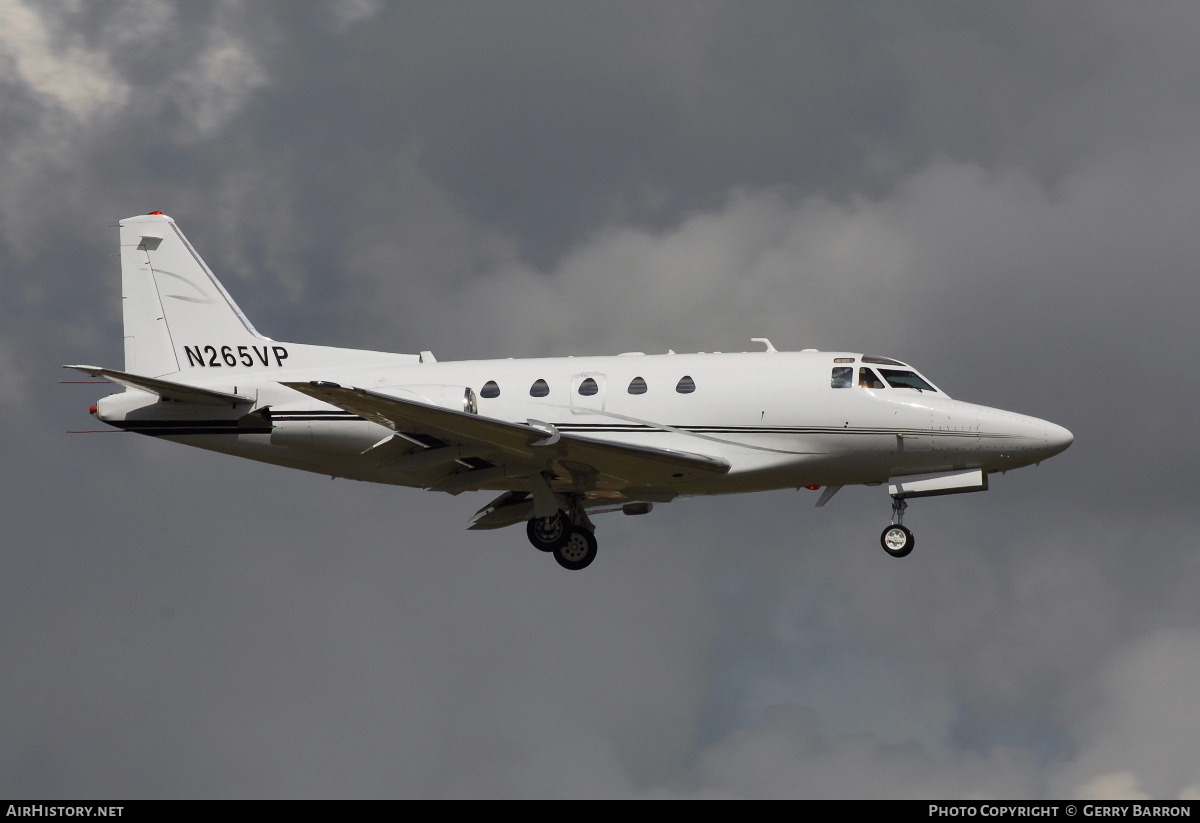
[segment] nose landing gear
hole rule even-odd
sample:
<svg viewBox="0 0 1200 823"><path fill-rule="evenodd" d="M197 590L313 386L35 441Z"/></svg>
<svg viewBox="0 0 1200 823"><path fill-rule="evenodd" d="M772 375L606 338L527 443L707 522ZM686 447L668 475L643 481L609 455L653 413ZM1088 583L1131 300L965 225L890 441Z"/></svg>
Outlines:
<svg viewBox="0 0 1200 823"><path fill-rule="evenodd" d="M910 530L902 525L903 516L908 504L902 495L892 495L892 508L893 512L891 524L883 530L880 540L883 549L890 555L897 558L907 556L913 549L915 545L915 538Z"/></svg>

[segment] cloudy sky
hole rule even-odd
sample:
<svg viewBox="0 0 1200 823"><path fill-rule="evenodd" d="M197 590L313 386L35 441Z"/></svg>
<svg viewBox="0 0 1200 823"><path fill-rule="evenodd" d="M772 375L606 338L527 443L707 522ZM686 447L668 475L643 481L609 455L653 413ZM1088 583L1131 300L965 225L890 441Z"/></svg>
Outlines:
<svg viewBox="0 0 1200 823"><path fill-rule="evenodd" d="M0 0L0 352L6 478L0 588L0 797L746 797L1200 797L1200 546L1196 529L1197 395L1189 355L1200 347L1200 71L1200 7L1193 3L687 2L40 2ZM989 493L915 501L906 520L919 539L914 555L897 562L877 545L890 511L885 489L848 489L819 511L811 491L680 501L642 517L599 520L600 558L584 573L567 573L528 545L521 530L464 531L489 494L449 496L307 476L126 434L80 435L100 386L59 385L62 363L122 364L116 221L156 209L172 214L261 331L275 339L469 358L746 349L761 335L778 345L877 352L913 362L953 396L1054 420L1075 432L1075 446L1051 462L996 478Z"/></svg>

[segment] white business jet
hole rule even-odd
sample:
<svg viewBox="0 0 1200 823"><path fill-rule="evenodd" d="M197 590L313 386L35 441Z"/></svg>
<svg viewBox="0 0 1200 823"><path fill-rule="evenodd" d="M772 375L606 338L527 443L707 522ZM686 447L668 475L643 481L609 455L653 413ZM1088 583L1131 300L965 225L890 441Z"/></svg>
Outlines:
<svg viewBox="0 0 1200 823"><path fill-rule="evenodd" d="M438 362L430 352L399 354L277 342L258 333L169 216L156 212L120 221L125 369L78 365L69 367L125 387L90 408L95 417L120 429L282 466L340 477L448 492L495 490L503 493L475 514L469 529L493 529L525 522L529 541L568 569L583 569L594 560L597 545L591 515L616 511L635 516L678 497L797 488L824 489L815 505L822 506L845 485L889 485L893 515L880 540L885 551L900 558L913 550L914 536L902 523L908 498L986 490L990 474L1041 462L1069 447L1072 433L1047 421L950 399L912 366L894 359L849 352L778 352L766 338L753 338L766 350L740 353L680 354Z"/></svg>

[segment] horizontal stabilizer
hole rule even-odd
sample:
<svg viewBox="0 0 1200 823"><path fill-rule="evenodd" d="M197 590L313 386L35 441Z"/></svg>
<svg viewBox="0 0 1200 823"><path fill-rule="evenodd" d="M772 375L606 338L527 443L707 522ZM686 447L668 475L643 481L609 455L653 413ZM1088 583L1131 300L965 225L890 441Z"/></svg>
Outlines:
<svg viewBox="0 0 1200 823"><path fill-rule="evenodd" d="M102 378L123 386L156 394L165 400L207 405L245 405L255 402L252 398L176 383L158 378L147 377L116 370L86 365L65 365L64 368L69 368Z"/></svg>

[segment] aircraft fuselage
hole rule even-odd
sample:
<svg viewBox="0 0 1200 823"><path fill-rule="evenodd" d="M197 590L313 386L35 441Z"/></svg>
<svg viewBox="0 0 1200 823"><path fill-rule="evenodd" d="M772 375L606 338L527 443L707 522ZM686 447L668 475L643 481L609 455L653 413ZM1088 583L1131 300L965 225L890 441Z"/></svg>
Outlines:
<svg viewBox="0 0 1200 823"><path fill-rule="evenodd" d="M100 402L99 418L118 427L243 457L355 479L423 487L432 486L437 471L381 465L374 455L362 453L392 433L384 427L296 393L279 382L317 380L405 394L436 404L455 404L471 389L480 415L515 422L542 421L564 432L625 443L719 455L731 464L727 474L682 481L672 488L676 494L719 494L794 487L882 483L896 476L979 468L988 474L1034 464L1062 450L1071 441L1068 431L1047 421L951 399L940 391L903 388L831 387L835 359L863 369L861 355L841 352L759 352L464 361L306 369L287 364L287 346L264 346L271 367L244 363L236 348L227 348L235 363L213 367L192 384L235 393L256 392L258 408L268 407L262 427L252 426L244 409L161 402L156 395L138 392L115 395ZM500 476L473 487L499 490L528 488L524 476ZM591 379L595 392L581 395L580 386ZM219 360L222 346L208 347Z"/></svg>

